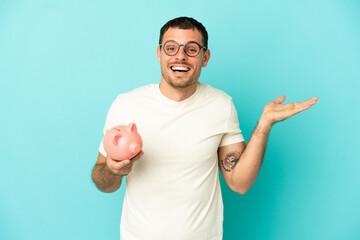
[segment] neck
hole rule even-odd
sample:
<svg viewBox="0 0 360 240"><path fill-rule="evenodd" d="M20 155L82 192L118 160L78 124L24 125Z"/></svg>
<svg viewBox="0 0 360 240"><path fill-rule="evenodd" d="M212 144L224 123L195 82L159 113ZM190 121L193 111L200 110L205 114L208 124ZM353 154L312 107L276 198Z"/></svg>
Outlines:
<svg viewBox="0 0 360 240"><path fill-rule="evenodd" d="M185 100L194 94L197 88L197 82L187 87L183 88L176 88L166 83L165 80L161 79L161 81L159 85L160 91L164 96L174 101L180 102Z"/></svg>

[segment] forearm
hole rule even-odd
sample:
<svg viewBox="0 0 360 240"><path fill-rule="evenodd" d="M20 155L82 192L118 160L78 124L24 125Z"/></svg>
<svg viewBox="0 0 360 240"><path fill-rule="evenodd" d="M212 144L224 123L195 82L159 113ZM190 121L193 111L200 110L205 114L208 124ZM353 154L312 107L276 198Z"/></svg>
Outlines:
<svg viewBox="0 0 360 240"><path fill-rule="evenodd" d="M245 149L240 158L239 163L235 166L232 177L232 181L234 185L240 192L245 193L254 183L260 171L264 158L267 143L271 125L260 119Z"/></svg>
<svg viewBox="0 0 360 240"><path fill-rule="evenodd" d="M263 162L268 138L270 130L273 124L286 119L309 108L317 102L318 97L315 97L306 101L281 105L285 100L285 96L281 96L275 100L268 103L265 107L262 115L249 141L248 145L242 153L242 155L235 165L232 174L229 178L228 183L237 192L244 193L253 185L258 175Z"/></svg>
<svg viewBox="0 0 360 240"><path fill-rule="evenodd" d="M109 193L111 192L115 192L120 187L122 179L122 176L119 176L112 173L108 168L105 163L103 164L96 164L92 172L92 177L93 181L96 185L96 186L100 191Z"/></svg>

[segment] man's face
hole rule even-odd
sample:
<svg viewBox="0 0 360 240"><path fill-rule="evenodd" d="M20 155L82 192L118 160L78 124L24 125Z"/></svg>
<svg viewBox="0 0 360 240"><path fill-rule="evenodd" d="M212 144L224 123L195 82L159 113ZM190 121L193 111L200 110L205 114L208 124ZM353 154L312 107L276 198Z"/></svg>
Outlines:
<svg viewBox="0 0 360 240"><path fill-rule="evenodd" d="M190 57L185 54L183 46L180 46L179 50L176 54L172 56L168 56L164 51L163 47L158 47L157 50L158 62L161 64L162 80L173 88L182 89L186 88L195 84L197 84L200 73L202 67L206 67L210 57L210 51L208 50L201 49L199 54L194 57ZM170 28L164 33L162 45L167 41L171 40L175 41L179 44L185 44L192 41L203 45L202 36L200 32L196 28L195 30L189 29L187 30L175 28ZM183 71L174 71L173 69L177 67L182 67Z"/></svg>

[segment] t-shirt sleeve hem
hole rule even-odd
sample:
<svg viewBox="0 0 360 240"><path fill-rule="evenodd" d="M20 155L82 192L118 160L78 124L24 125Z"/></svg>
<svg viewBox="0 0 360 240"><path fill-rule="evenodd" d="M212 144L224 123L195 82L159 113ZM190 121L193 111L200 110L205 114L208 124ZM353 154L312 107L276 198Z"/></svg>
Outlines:
<svg viewBox="0 0 360 240"><path fill-rule="evenodd" d="M106 158L107 154L104 149L103 145L103 141L101 141L99 148L99 153L100 153L104 156L105 156Z"/></svg>
<svg viewBox="0 0 360 240"><path fill-rule="evenodd" d="M237 143L245 141L245 140L241 133L237 133L239 134L228 134L224 135L224 136L219 146L220 147L221 147Z"/></svg>

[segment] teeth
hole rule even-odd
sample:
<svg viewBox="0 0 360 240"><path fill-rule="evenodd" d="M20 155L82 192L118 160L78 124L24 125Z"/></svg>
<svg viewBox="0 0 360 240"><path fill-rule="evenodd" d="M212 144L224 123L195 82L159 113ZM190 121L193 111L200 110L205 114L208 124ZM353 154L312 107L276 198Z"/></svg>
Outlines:
<svg viewBox="0 0 360 240"><path fill-rule="evenodd" d="M187 71L190 69L186 67L173 66L172 68L171 66L172 70L177 71Z"/></svg>

